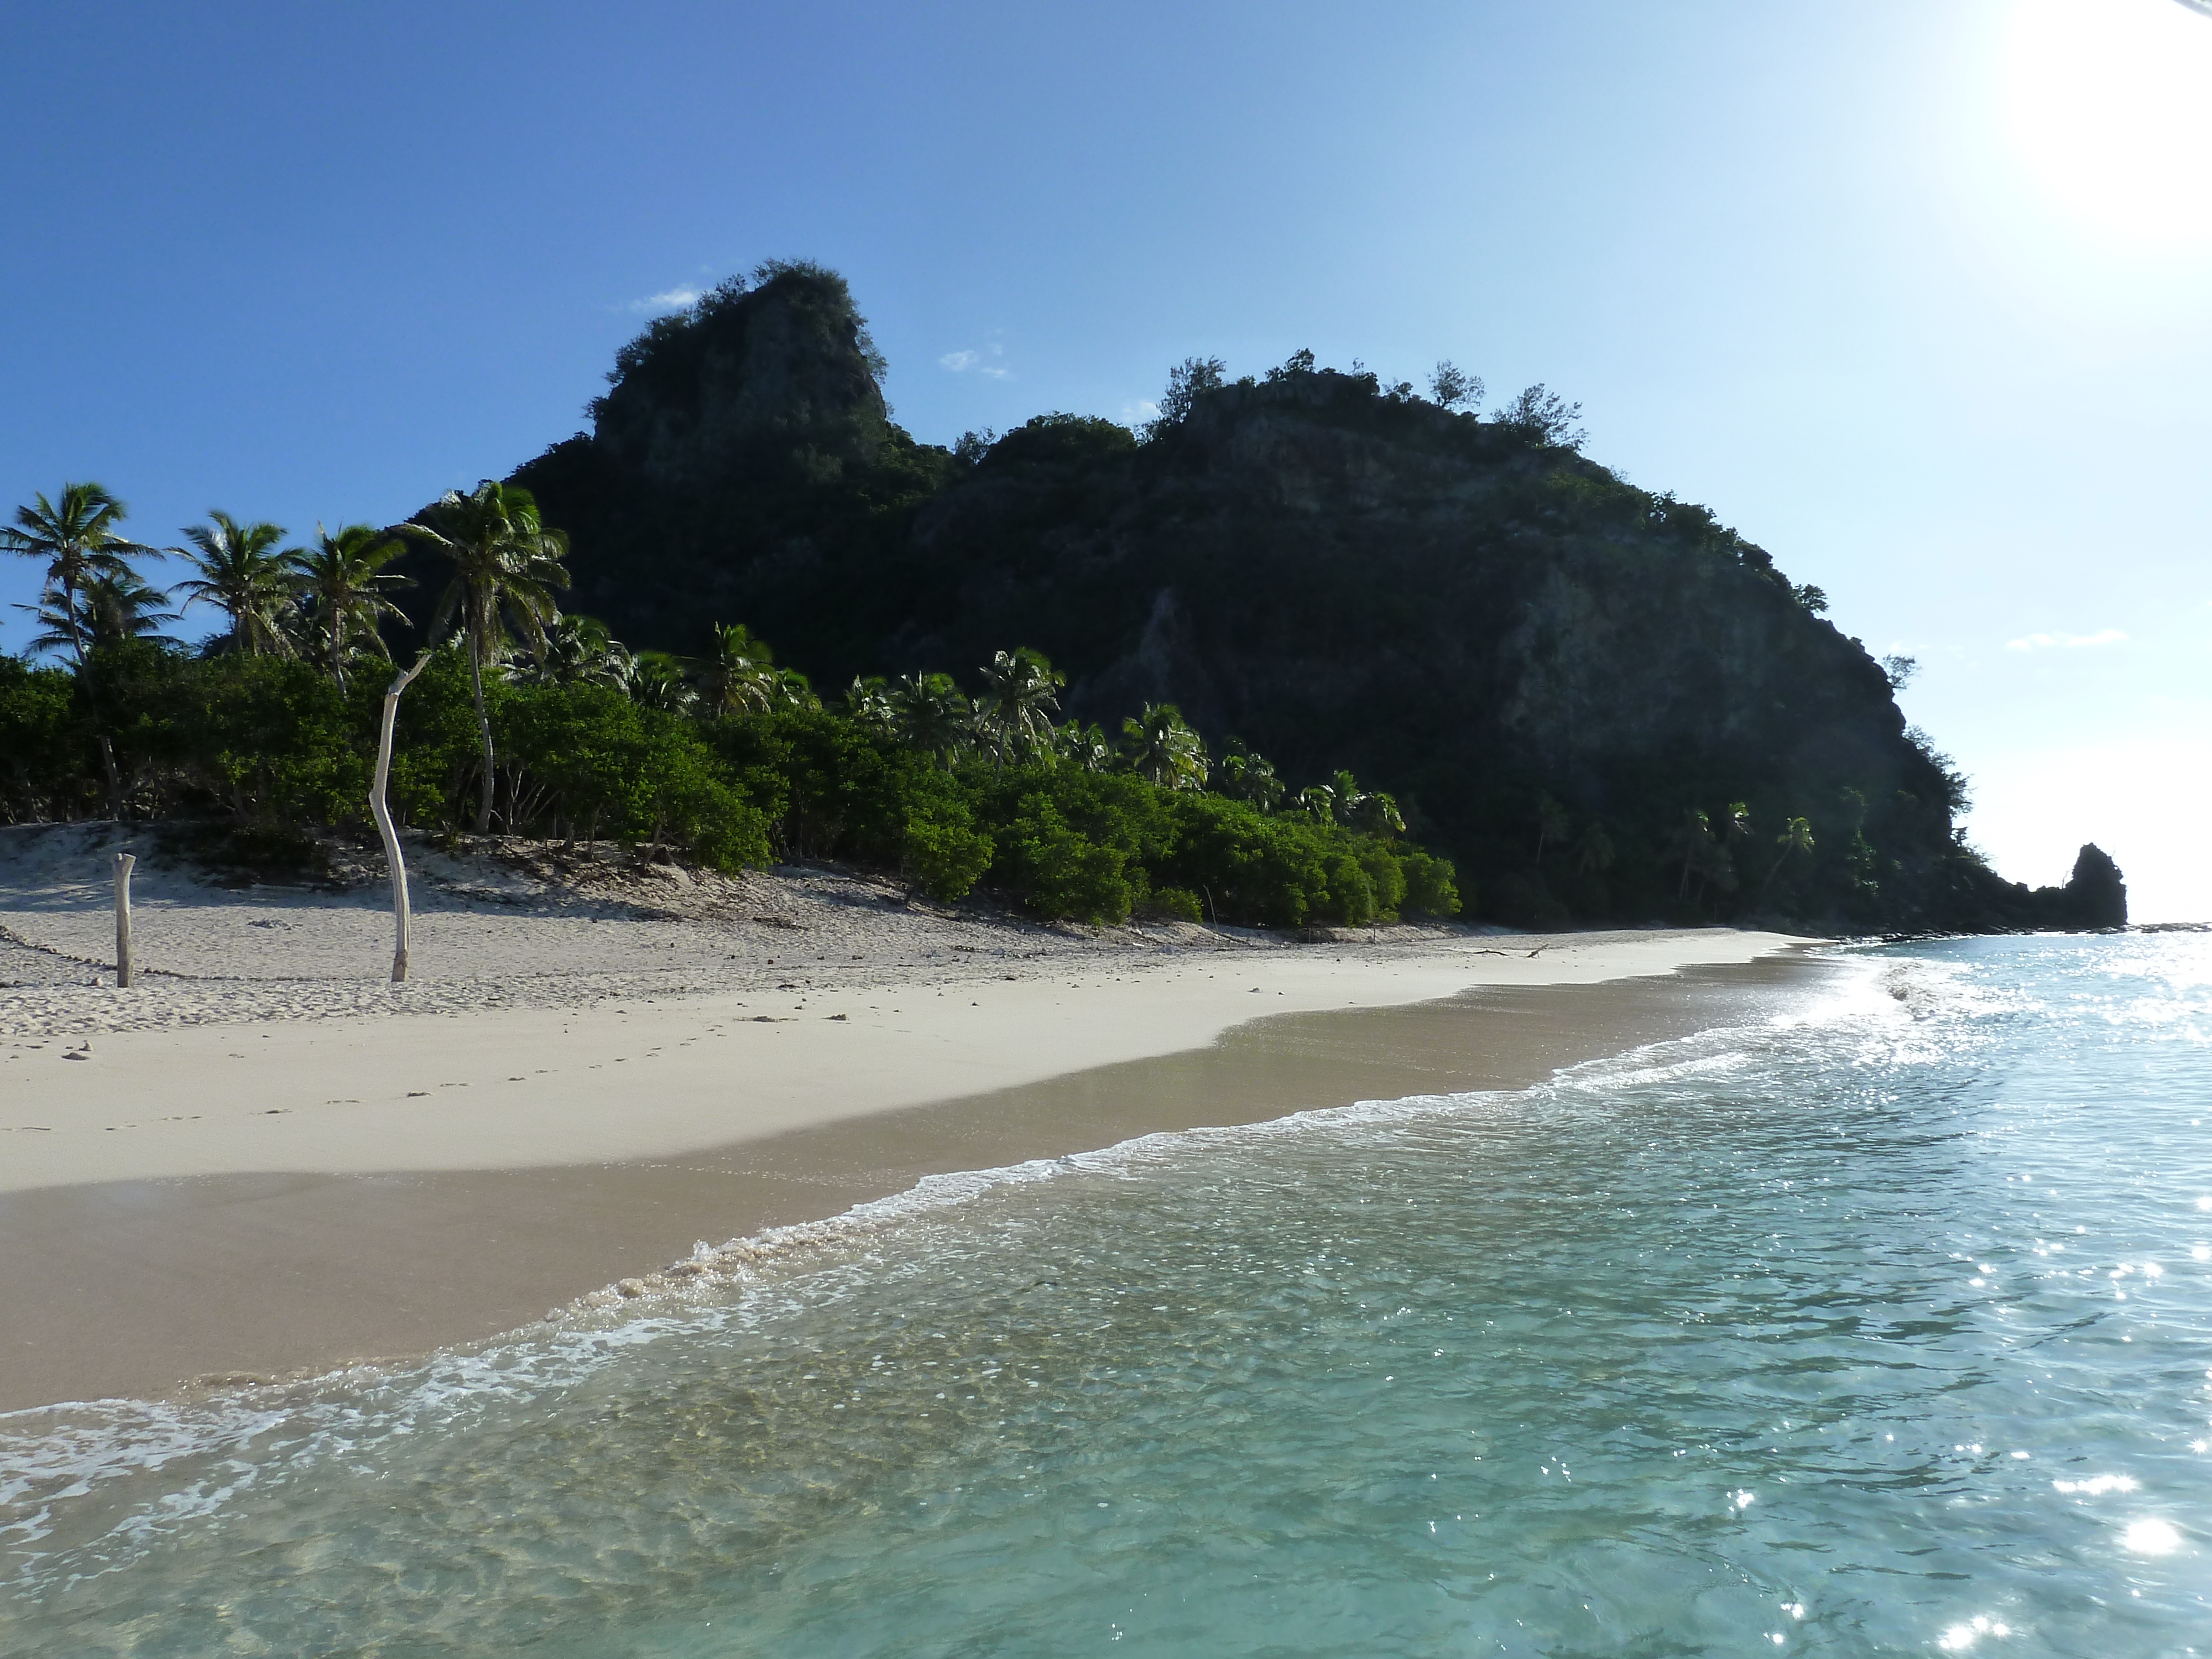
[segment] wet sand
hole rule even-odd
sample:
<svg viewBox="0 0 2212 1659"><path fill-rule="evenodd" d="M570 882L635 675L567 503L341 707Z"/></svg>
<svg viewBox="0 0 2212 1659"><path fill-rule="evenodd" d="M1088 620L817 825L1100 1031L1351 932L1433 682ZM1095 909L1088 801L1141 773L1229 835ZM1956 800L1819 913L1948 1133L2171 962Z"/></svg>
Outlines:
<svg viewBox="0 0 2212 1659"><path fill-rule="evenodd" d="M471 1168L470 1152L386 1139L418 1118L342 1115L316 1141L322 1173L285 1170L281 1122L206 1140L224 1173L194 1174L188 1134L132 1152L108 1139L99 1156L140 1163L140 1178L38 1182L0 1170L0 1410L106 1395L158 1396L217 1377L274 1377L491 1337L621 1277L646 1273L709 1243L835 1214L933 1175L1093 1149L1147 1133L1253 1121L1358 1100L1529 1086L1560 1067L1762 1013L1815 989L1830 971L1765 937L1735 935L1729 950L1754 960L1655 970L1612 945L1571 983L1495 984L1419 1002L1421 972L1364 1006L1256 1017L1172 1051L1101 1065L1084 1061L1118 1041L1114 995L1042 1031L1041 986L1005 1012L1030 1038L1016 1084L873 1110L864 1066L842 1099L828 1101L817 1078L811 1112L753 1116L745 1133L702 1141L714 1118L694 1112L659 1154L571 1158L556 1125L535 1149L505 1127L508 1168ZM904 1097L951 1092L963 1070L991 1075L991 1029L977 1027L977 1055L902 1054ZM1190 1021L1219 1025L1221 1001L1149 976L1140 993L1158 1022L1162 996L1191 1003ZM235 1028L222 1037L255 1070L282 1076L297 1058L246 1048ZM164 1063L160 1042L206 1042L205 1031L142 1037L141 1068ZM52 1147L43 1162L52 1172L97 1166L92 1155ZM1307 1004L1347 988L1304 967ZM657 1017L697 1033L704 1011L679 1006ZM1174 1047L1182 1029L1168 1020L1146 1042ZM1429 970L1472 979L1469 957ZM1682 961L1719 951L1671 945ZM0 1161L26 1144L11 1133Z"/></svg>

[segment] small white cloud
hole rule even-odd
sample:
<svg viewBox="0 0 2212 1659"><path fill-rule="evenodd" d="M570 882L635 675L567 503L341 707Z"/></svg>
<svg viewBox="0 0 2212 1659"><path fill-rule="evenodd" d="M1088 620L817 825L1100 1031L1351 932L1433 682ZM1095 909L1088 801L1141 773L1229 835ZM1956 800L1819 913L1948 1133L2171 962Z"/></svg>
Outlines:
<svg viewBox="0 0 2212 1659"><path fill-rule="evenodd" d="M630 301L627 308L635 313L655 313L680 309L694 304L702 297L702 291L689 286L681 285L665 291Z"/></svg>
<svg viewBox="0 0 2212 1659"><path fill-rule="evenodd" d="M1012 378L1011 371L990 360L1004 356L1004 347L1000 343L992 342L981 349L960 349L945 354L939 359L940 367L952 373L974 371L987 378L1005 380Z"/></svg>
<svg viewBox="0 0 2212 1659"><path fill-rule="evenodd" d="M1159 404L1151 400L1140 400L1124 404L1121 411L1123 424L1133 426L1145 424L1158 419L1160 413Z"/></svg>
<svg viewBox="0 0 2212 1659"><path fill-rule="evenodd" d="M2006 649L2024 652L2056 647L2074 648L2105 647L2125 642L2129 636L2118 629L2106 628L2088 635L2068 635L2039 632L2007 641Z"/></svg>

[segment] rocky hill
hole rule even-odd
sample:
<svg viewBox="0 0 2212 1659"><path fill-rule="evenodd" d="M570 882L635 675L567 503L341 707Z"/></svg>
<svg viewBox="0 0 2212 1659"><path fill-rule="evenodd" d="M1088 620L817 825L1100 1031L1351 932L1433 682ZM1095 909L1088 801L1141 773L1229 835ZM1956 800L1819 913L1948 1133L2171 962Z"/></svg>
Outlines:
<svg viewBox="0 0 2212 1659"><path fill-rule="evenodd" d="M775 266L655 325L623 353L589 433L557 446L517 472L573 541L571 607L599 617L634 645L696 649L712 621L744 621L833 695L853 674L943 670L966 679L1000 647L1036 646L1069 675L1068 712L1112 725L1145 702L1176 702L1218 751L1234 738L1269 756L1293 787L1346 769L1399 797L1413 830L1474 874L1482 911L1516 923L1753 913L1784 891L1808 921L1889 928L2024 925L2055 903L1997 880L1954 834L1964 782L1900 715L1886 668L1820 615L1822 602L1704 508L1632 488L1540 422L1453 412L1401 387L1296 361L1261 379L1206 387L1143 438L1109 422L1054 414L958 453L918 445L891 421L879 390L881 365L842 280L815 267ZM1802 818L1812 846L1785 839Z"/></svg>

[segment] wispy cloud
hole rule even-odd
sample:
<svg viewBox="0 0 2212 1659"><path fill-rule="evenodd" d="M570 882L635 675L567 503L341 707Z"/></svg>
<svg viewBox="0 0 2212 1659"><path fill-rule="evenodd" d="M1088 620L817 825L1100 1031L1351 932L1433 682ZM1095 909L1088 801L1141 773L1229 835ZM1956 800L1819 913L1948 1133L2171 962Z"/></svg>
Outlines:
<svg viewBox="0 0 2212 1659"><path fill-rule="evenodd" d="M696 303L702 296L702 290L687 285L679 285L667 290L630 301L626 308L635 313L643 313L665 312L684 308Z"/></svg>
<svg viewBox="0 0 2212 1659"><path fill-rule="evenodd" d="M1004 346L993 341L981 349L961 349L944 354L939 360L940 368L953 373L974 372L988 378L1004 380L1012 378L1012 372L994 360L1003 356Z"/></svg>
<svg viewBox="0 0 2212 1659"><path fill-rule="evenodd" d="M2087 635L2069 635L2039 632L2007 641L2008 650L2027 652L2050 648L2074 648L2105 647L2125 642L2129 636L2118 629L2106 628Z"/></svg>

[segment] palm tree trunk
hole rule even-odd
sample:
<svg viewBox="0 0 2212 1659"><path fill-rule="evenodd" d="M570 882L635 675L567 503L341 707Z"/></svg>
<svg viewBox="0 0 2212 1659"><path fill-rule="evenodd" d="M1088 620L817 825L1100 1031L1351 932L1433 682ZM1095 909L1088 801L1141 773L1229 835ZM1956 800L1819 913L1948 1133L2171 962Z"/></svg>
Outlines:
<svg viewBox="0 0 2212 1659"><path fill-rule="evenodd" d="M59 585L64 601L63 613L77 667L82 670L85 664L87 650L78 623L76 606L76 571L65 562L58 571Z"/></svg>
<svg viewBox="0 0 2212 1659"><path fill-rule="evenodd" d="M484 697L481 665L481 630L471 627L469 638L473 700L483 745L483 769L478 808L475 823L475 833L481 836L489 833L493 810L495 783L494 744Z"/></svg>
<svg viewBox="0 0 2212 1659"><path fill-rule="evenodd" d="M118 823L123 821L125 814L122 788L111 738L104 734L98 738L105 774L112 817Z"/></svg>

